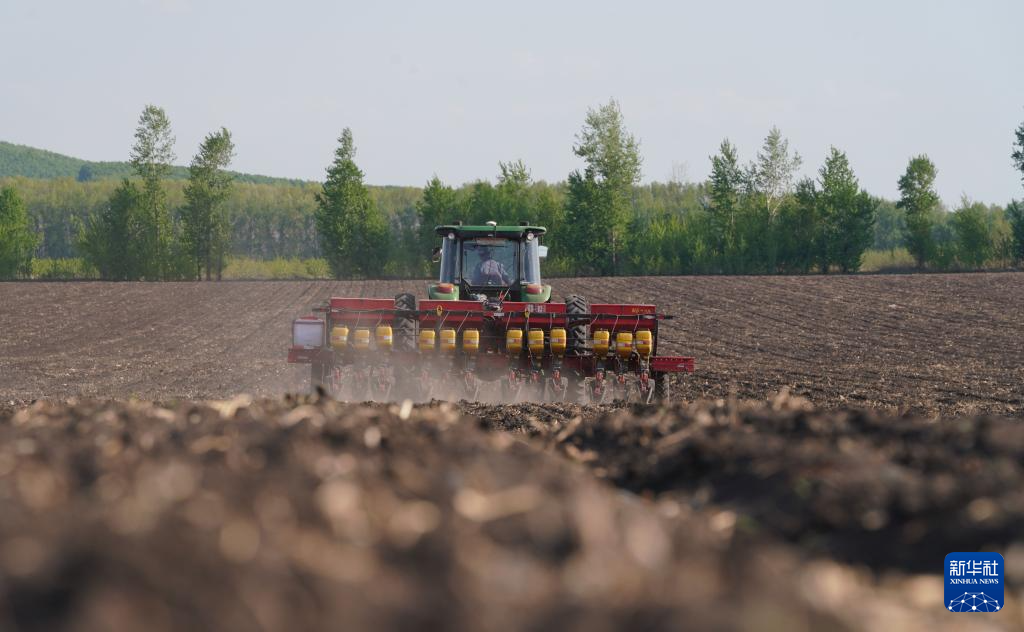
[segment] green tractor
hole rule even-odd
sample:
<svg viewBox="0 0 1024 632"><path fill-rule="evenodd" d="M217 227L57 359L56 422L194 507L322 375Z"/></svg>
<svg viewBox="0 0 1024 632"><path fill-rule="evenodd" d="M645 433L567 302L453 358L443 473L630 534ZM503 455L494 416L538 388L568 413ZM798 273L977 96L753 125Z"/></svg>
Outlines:
<svg viewBox="0 0 1024 632"><path fill-rule="evenodd" d="M517 226L498 226L495 221L478 226L465 226L460 223L438 226L435 231L442 239L442 245L434 249L434 260L440 262L439 282L428 285L428 297L433 300L463 300L496 299L530 303L545 303L551 300L551 286L541 283L540 260L546 256L547 248L539 243L546 231L545 227L531 226L524 222Z"/></svg>
<svg viewBox="0 0 1024 632"><path fill-rule="evenodd" d="M440 263L439 281L428 283L426 299L405 292L392 299L333 297L293 323L293 339L287 361L311 365L311 383L342 399L477 399L485 396L480 385L490 384L491 397L506 401L573 401L599 403L618 398L644 402L669 400L670 375L693 372L693 357L658 355L659 323L671 317L658 313L654 304L592 303L580 295L569 295L562 301L552 301L552 287L541 282L540 263L548 248L539 244L547 229L527 223L513 226L488 222L483 225L449 224L435 227L442 244L434 250L434 261Z"/></svg>

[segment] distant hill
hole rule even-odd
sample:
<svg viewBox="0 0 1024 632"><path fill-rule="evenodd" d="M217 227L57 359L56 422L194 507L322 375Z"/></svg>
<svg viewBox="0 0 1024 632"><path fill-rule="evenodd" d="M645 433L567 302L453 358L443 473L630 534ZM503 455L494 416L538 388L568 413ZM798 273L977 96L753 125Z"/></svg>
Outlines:
<svg viewBox="0 0 1024 632"><path fill-rule="evenodd" d="M117 162L89 161L64 155L49 151L0 141L0 178L16 176L43 179L70 177L83 181L101 179L118 179L131 176L133 171L127 162ZM238 181L267 184L296 184L303 180L282 178L233 172ZM188 171L187 167L174 166L170 175L171 179L188 179Z"/></svg>

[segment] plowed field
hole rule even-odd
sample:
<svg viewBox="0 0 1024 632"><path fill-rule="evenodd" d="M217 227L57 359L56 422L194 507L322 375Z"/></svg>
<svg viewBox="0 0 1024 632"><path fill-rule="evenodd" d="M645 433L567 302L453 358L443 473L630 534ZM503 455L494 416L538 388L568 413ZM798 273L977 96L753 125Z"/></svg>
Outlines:
<svg viewBox="0 0 1024 632"><path fill-rule="evenodd" d="M52 283L0 284L0 630L332 630L336 629L605 630L747 629L751 630L1022 629L1024 623L1024 273L806 278L723 277L555 280L556 296L580 292L595 301L650 301L676 317L663 327L660 351L696 356L698 370L675 388L688 402L669 407L612 405L352 404L284 395L304 388L305 372L283 363L291 319L328 295L391 296L404 289L422 293L422 282L157 284ZM1006 560L1006 602L999 613L967 617L946 612L940 579L946 552L999 551Z"/></svg>
<svg viewBox="0 0 1024 632"><path fill-rule="evenodd" d="M862 406L922 414L1024 413L1024 274L810 277L726 277L555 279L554 297L578 292L594 301L653 302L676 319L666 322L659 351L696 356L699 371L680 391L686 399L729 397L763 399L785 387L822 407ZM43 397L138 397L148 399L225 397L238 393L277 395L296 389L305 376L283 363L291 319L330 295L390 297L401 291L424 292L424 282L269 282L205 284L0 283L0 401L24 402Z"/></svg>

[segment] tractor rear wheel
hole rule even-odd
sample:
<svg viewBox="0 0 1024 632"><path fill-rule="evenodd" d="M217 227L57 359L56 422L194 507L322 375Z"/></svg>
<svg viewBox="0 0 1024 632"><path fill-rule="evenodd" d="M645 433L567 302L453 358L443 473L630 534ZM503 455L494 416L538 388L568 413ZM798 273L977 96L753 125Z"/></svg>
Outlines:
<svg viewBox="0 0 1024 632"><path fill-rule="evenodd" d="M585 321L570 319L567 322L567 333L566 356L579 356L585 354L589 326ZM570 295L565 298L566 311L567 315L585 314L589 313L589 303L585 297L577 295Z"/></svg>
<svg viewBox="0 0 1024 632"><path fill-rule="evenodd" d="M667 405L672 403L671 390L670 375L666 373L653 375L655 392L654 390L655 401L660 404Z"/></svg>
<svg viewBox="0 0 1024 632"><path fill-rule="evenodd" d="M589 327L586 322L568 319L567 326L566 356L571 357L585 356L587 344ZM570 295L565 297L566 315L588 314L590 309L589 303L585 297L578 295ZM578 370L569 380L572 385L572 394L579 404L587 404L589 399L583 396L585 376Z"/></svg>
<svg viewBox="0 0 1024 632"><path fill-rule="evenodd" d="M403 352L407 351L412 352L416 351L416 326L415 321L410 315L399 314L393 319L394 339L394 349ZM413 312L416 308L416 297L410 293L402 293L395 297L394 306L396 310Z"/></svg>
<svg viewBox="0 0 1024 632"><path fill-rule="evenodd" d="M392 367L395 382L390 392L398 399L421 399L424 395L423 389L419 384L419 377L415 366L405 363L399 363ZM411 314L396 314L392 322L393 330L393 349L398 352L413 352L417 351L416 330L416 321ZM394 304L395 310L409 312L416 310L416 296L410 293L402 293L395 296Z"/></svg>

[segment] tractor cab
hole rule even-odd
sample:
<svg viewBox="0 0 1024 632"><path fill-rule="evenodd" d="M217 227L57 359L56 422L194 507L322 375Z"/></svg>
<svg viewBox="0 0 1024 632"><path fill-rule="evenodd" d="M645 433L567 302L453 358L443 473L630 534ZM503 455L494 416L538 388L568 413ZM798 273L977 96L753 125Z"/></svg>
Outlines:
<svg viewBox="0 0 1024 632"><path fill-rule="evenodd" d="M435 249L435 261L440 260L439 281L428 286L429 298L435 300L477 300L496 299L536 303L546 303L551 299L551 286L542 284L540 272L540 259L546 256L547 247L540 244L541 237L547 230L543 227L522 224L518 226L501 226L492 221L480 226L466 226L458 224L437 226L435 230L442 240L441 246Z"/></svg>

